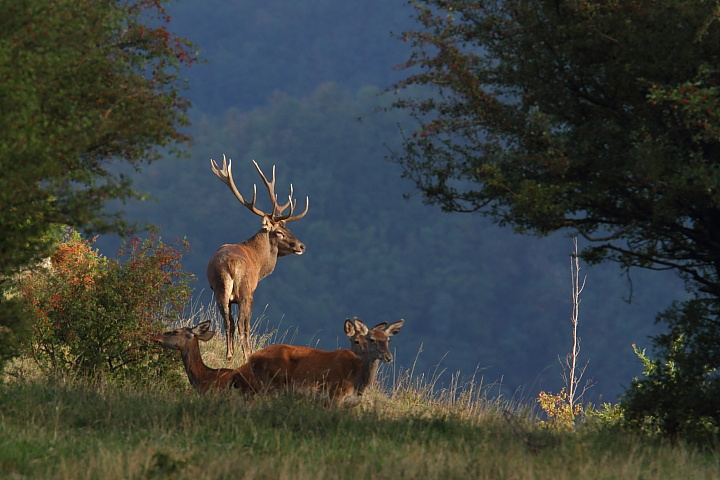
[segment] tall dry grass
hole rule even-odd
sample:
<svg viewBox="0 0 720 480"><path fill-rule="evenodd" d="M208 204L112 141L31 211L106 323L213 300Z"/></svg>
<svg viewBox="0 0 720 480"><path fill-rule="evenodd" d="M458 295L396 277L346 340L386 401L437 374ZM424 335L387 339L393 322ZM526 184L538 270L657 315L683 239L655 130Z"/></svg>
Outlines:
<svg viewBox="0 0 720 480"><path fill-rule="evenodd" d="M570 431L551 431L540 424L528 402L501 397L497 384L486 384L480 376L461 382L459 372L445 379L445 372L419 373L413 366L389 365L382 368L378 381L364 396L360 407L340 410L304 397L285 395L245 399L233 393L199 396L189 385L178 360L177 381L167 378L141 385L114 385L99 379L41 378L26 358L15 361L0 386L0 477L11 479L285 479L424 478L522 479L639 478L650 480L719 478L720 457L716 451L681 444L671 445L654 438L635 436L622 431L588 423ZM255 335L259 346L277 342L292 343L294 332L271 326L262 317ZM226 366L222 334L201 346L206 363L214 367ZM212 307L194 308L183 322L195 324L213 314Z"/></svg>

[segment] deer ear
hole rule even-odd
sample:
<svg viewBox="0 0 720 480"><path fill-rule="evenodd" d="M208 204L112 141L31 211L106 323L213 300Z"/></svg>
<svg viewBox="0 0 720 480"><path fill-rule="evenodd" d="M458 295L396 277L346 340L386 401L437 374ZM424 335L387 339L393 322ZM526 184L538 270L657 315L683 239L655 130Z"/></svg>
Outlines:
<svg viewBox="0 0 720 480"><path fill-rule="evenodd" d="M392 336L398 334L400 330L404 323L404 319L402 319L398 321L391 324L387 327L385 328L385 332L387 336Z"/></svg>
<svg viewBox="0 0 720 480"><path fill-rule="evenodd" d="M199 340L204 341L208 341L214 337L215 333L215 331L207 331L197 336Z"/></svg>
<svg viewBox="0 0 720 480"><path fill-rule="evenodd" d="M353 321L355 328L358 332L359 333L363 335L367 335L368 331L369 331L366 325L361 320L356 317L355 316Z"/></svg>
<svg viewBox="0 0 720 480"><path fill-rule="evenodd" d="M210 320L208 320L198 324L194 327L192 329L192 333L199 336L199 335L203 334L209 330L211 324Z"/></svg>
<svg viewBox="0 0 720 480"><path fill-rule="evenodd" d="M262 233L263 232L268 232L272 230L272 223L269 217L267 216L263 216L261 228Z"/></svg>
<svg viewBox="0 0 720 480"><path fill-rule="evenodd" d="M349 337L353 337L355 333L355 328L351 321L348 319L346 319L344 325L344 330L347 336Z"/></svg>

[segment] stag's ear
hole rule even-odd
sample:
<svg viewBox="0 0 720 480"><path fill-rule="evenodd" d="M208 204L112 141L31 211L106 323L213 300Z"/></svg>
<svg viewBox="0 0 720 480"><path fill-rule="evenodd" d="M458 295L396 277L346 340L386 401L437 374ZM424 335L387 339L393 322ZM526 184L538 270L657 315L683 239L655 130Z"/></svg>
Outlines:
<svg viewBox="0 0 720 480"><path fill-rule="evenodd" d="M385 332L387 336L392 336L398 334L404 323L404 319L402 319L398 321L391 324L387 327L385 328Z"/></svg>
<svg viewBox="0 0 720 480"><path fill-rule="evenodd" d="M269 217L270 216L263 216L262 220L261 231L264 232L268 232L272 230L273 225Z"/></svg>
<svg viewBox="0 0 720 480"><path fill-rule="evenodd" d="M348 319L346 319L344 325L344 330L347 336L349 337L353 337L355 333L355 328L351 321Z"/></svg>

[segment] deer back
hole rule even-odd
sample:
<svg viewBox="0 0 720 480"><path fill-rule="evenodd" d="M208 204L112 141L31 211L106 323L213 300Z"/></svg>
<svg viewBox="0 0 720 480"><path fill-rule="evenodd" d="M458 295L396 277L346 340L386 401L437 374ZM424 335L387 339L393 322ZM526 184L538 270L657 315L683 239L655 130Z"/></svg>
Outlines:
<svg viewBox="0 0 720 480"><path fill-rule="evenodd" d="M231 386L238 389L243 394L254 394L259 392L260 388L253 374L249 364L246 363L234 371L233 372L231 382Z"/></svg>
<svg viewBox="0 0 720 480"><path fill-rule="evenodd" d="M261 389L266 390L274 390L286 388L319 391L329 391L333 397L338 391L351 387L354 380L362 366L362 360L349 350L326 351L312 348L279 344L270 346L255 353L251 356L249 363L253 374Z"/></svg>
<svg viewBox="0 0 720 480"><path fill-rule="evenodd" d="M255 289L259 281L273 271L277 260L277 254L272 252L266 233L260 232L253 237L240 244L227 244L220 247L212 256L207 267L207 276L211 289L215 292L232 291L232 297L242 293L251 294Z"/></svg>

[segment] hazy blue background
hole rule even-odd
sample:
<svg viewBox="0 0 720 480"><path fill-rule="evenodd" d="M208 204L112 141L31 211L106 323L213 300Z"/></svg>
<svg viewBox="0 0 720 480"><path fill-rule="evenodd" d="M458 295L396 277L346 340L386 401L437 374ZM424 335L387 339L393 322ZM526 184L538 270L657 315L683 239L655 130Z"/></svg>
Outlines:
<svg viewBox="0 0 720 480"><path fill-rule="evenodd" d="M467 378L477 372L485 384L500 383L504 394L530 398L540 389L559 390L561 384L558 357L570 352L571 277L570 268L571 238L559 234L543 239L518 236L475 215L445 214L420 202L410 183L401 179L399 167L388 160L389 151L400 146L400 123L412 128L401 112L383 113L376 110L392 99L379 93L404 75L394 67L406 61L409 46L390 35L412 27L411 8L396 0L261 2L212 0L171 4L172 30L198 44L209 63L188 70L195 142L189 160L164 159L136 175L137 187L150 193L157 202L124 206L130 219L162 225L162 238L187 237L194 251L185 257L185 269L196 274L196 303L210 304L204 265L220 244L240 242L259 230L260 220L245 209L210 171L209 158L221 159L223 152L232 158L236 183L247 194L258 179L250 160L255 158L267 173L277 164L277 191L283 195L292 181L298 198L310 197L310 212L290 227L308 247L305 256L280 259L274 273L261 282L255 298L254 318L264 311L268 326L291 331L294 343L328 349L347 346L340 326L346 317L358 316L369 324L406 318L405 328L392 344L396 351L396 365L430 376L445 370L437 386L447 386L452 373ZM649 346L648 336L656 331L655 314L684 292L673 276L634 271L632 304L626 302L631 286L615 265L590 268L584 265L581 274L588 276L580 308L581 361L590 361L585 377L595 382L588 399L614 401L641 368L630 345ZM97 244L106 255L113 255L117 242L106 236Z"/></svg>

